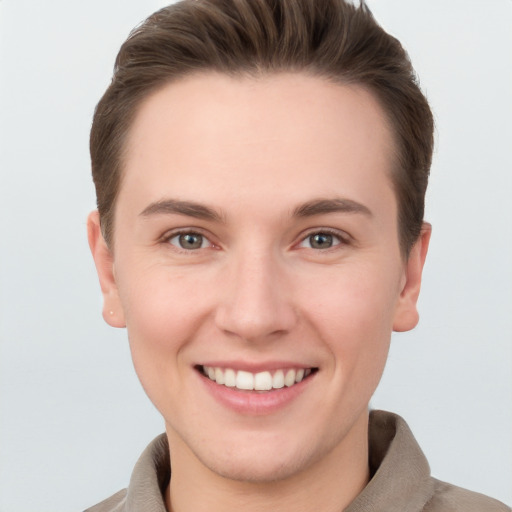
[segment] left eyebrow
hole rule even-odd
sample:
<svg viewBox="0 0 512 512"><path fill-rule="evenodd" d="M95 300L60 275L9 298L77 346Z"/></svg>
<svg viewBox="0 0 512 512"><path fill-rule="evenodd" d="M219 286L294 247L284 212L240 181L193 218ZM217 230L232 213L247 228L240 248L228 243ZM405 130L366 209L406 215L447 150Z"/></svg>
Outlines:
<svg viewBox="0 0 512 512"><path fill-rule="evenodd" d="M314 199L296 207L293 212L293 217L307 217L324 214L335 213L363 214L370 217L373 216L372 212L364 205L358 202L348 199L342 198L328 199L324 199Z"/></svg>

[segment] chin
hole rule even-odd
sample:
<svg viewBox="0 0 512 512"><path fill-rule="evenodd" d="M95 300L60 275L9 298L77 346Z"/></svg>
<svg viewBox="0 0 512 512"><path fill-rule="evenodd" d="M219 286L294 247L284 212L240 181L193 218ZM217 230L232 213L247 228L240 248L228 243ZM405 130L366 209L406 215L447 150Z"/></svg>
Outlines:
<svg viewBox="0 0 512 512"><path fill-rule="evenodd" d="M209 470L222 477L230 480L255 484L266 484L286 480L307 469L311 462L302 458L296 453L292 460L289 458L285 459L281 454L274 454L274 456L262 458L261 456L249 457L231 457L228 459L200 460Z"/></svg>
<svg viewBox="0 0 512 512"><path fill-rule="evenodd" d="M329 445L322 443L311 442L311 438L307 440L278 438L274 439L256 435L256 439L247 439L243 442L229 444L225 442L213 445L213 449L203 450L197 450L194 454L202 465L221 477L235 481L257 484L262 484L287 480L305 471L326 455L331 450ZM221 454L215 447L224 446Z"/></svg>

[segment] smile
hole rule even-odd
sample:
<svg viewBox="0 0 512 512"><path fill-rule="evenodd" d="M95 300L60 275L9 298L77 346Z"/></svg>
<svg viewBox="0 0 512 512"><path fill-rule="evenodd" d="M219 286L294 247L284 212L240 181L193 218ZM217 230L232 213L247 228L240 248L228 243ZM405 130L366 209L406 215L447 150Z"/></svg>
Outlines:
<svg viewBox="0 0 512 512"><path fill-rule="evenodd" d="M259 391L269 391L273 389L280 389L284 387L290 387L301 382L317 369L312 368L288 369L279 369L273 372L267 371L252 373L247 371L208 366L201 366L200 370L206 377L220 385L241 390L248 391L252 390Z"/></svg>

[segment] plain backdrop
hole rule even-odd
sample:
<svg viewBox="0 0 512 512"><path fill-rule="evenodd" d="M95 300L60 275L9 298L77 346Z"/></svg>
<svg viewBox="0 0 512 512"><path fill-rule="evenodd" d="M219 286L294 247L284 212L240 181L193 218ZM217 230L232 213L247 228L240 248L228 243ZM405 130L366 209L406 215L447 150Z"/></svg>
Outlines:
<svg viewBox="0 0 512 512"><path fill-rule="evenodd" d="M125 330L114 330L102 322L100 293L86 241L85 220L95 201L89 166L88 133L94 107L109 81L116 52L132 27L165 3L157 0L48 0L0 0L1 153L0 172L0 512L58 512L82 510L126 486L136 459L150 439L163 430L162 420L144 395L131 366ZM400 39L409 52L434 111L437 124L437 143L427 204L427 218L434 226L420 303L421 323L413 332L394 336L388 367L371 405L403 414L428 457L434 476L512 503L512 99L512 0L369 0L369 4L380 24Z"/></svg>

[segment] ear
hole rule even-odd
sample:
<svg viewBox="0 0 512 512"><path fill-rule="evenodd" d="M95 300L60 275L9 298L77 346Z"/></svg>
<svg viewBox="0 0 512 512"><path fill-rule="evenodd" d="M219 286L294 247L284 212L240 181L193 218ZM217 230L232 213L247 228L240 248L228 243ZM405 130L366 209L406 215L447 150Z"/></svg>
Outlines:
<svg viewBox="0 0 512 512"><path fill-rule="evenodd" d="M90 248L95 264L104 301L103 306L103 319L110 325L114 327L126 327L122 305L121 304L115 279L113 256L104 239L101 230L99 216L98 210L96 210L89 214L87 221L88 240Z"/></svg>
<svg viewBox="0 0 512 512"><path fill-rule="evenodd" d="M416 305L420 291L422 274L430 239L432 229L430 224L424 222L418 239L412 248L405 266L404 282L402 287L395 314L393 325L393 330L397 332L407 331L413 329L419 321L419 317Z"/></svg>

